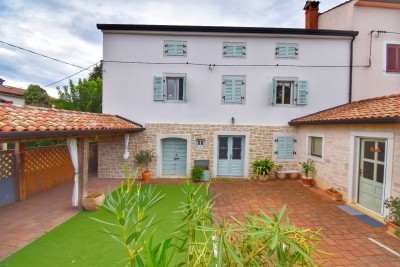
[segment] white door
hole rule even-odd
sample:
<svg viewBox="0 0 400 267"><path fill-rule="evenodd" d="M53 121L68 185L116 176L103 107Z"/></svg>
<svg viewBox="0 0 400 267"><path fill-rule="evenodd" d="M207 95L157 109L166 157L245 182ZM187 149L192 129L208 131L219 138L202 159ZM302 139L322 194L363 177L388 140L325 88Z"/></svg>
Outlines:
<svg viewBox="0 0 400 267"><path fill-rule="evenodd" d="M359 181L359 186L358 203L366 208L379 214L382 214L384 189L386 164L386 140L378 139L361 139Z"/></svg>

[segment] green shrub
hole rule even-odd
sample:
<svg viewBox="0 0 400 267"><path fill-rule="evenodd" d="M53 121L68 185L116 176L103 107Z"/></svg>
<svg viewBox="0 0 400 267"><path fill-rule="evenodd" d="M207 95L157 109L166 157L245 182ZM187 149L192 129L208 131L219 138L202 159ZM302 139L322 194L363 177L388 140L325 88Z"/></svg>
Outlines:
<svg viewBox="0 0 400 267"><path fill-rule="evenodd" d="M390 198L385 200L384 203L385 208L388 208L389 210L389 214L390 215L386 216L385 220L393 221L393 223L399 226L400 226L400 198L398 197L394 198L391 196Z"/></svg>
<svg viewBox="0 0 400 267"><path fill-rule="evenodd" d="M202 168L198 167L193 167L191 171L191 177L192 181L197 182L201 181L202 177L203 177L204 171Z"/></svg>
<svg viewBox="0 0 400 267"><path fill-rule="evenodd" d="M275 168L275 163L271 160L267 158L266 159L256 160L252 163L253 170L256 174L265 176Z"/></svg>

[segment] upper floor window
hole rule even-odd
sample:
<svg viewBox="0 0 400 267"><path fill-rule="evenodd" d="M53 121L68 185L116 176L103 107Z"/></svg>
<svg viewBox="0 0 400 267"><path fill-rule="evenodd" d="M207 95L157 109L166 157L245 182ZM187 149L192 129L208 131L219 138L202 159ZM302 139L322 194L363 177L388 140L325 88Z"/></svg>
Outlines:
<svg viewBox="0 0 400 267"><path fill-rule="evenodd" d="M223 57L230 58L244 58L246 55L246 43L242 43L224 42L223 45Z"/></svg>
<svg viewBox="0 0 400 267"><path fill-rule="evenodd" d="M283 105L295 105L293 104L302 105L306 105L308 96L308 85L307 81L299 81L295 78L273 78L272 93L272 104Z"/></svg>
<svg viewBox="0 0 400 267"><path fill-rule="evenodd" d="M163 76L154 76L154 100L157 101L186 101L186 74L167 74Z"/></svg>
<svg viewBox="0 0 400 267"><path fill-rule="evenodd" d="M164 55L167 56L186 56L187 52L187 45L185 41L164 41Z"/></svg>
<svg viewBox="0 0 400 267"><path fill-rule="evenodd" d="M275 52L275 58L278 59L298 59L299 49L299 45L295 43L279 43L276 45Z"/></svg>
<svg viewBox="0 0 400 267"><path fill-rule="evenodd" d="M223 76L223 87L222 98L223 103L227 103L240 104L244 103L245 95L245 76Z"/></svg>
<svg viewBox="0 0 400 267"><path fill-rule="evenodd" d="M386 53L386 72L395 72L399 73L400 71L400 44L387 44Z"/></svg>

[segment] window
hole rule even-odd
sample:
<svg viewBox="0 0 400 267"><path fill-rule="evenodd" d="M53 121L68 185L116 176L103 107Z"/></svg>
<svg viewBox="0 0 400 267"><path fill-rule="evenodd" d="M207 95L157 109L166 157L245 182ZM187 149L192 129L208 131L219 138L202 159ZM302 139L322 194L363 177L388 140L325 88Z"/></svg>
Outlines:
<svg viewBox="0 0 400 267"><path fill-rule="evenodd" d="M186 56L187 52L187 46L185 41L164 41L164 55L167 56Z"/></svg>
<svg viewBox="0 0 400 267"><path fill-rule="evenodd" d="M394 72L399 73L400 71L400 44L387 44L386 51L386 72Z"/></svg>
<svg viewBox="0 0 400 267"><path fill-rule="evenodd" d="M272 100L272 104L283 105L306 105L308 96L308 85L307 81L297 81L297 78L275 78L271 81L273 82L272 87L272 94L271 98Z"/></svg>
<svg viewBox="0 0 400 267"><path fill-rule="evenodd" d="M205 140L203 139L197 139L197 148L200 149L204 149Z"/></svg>
<svg viewBox="0 0 400 267"><path fill-rule="evenodd" d="M154 76L154 101L186 101L186 74L169 74L162 76Z"/></svg>
<svg viewBox="0 0 400 267"><path fill-rule="evenodd" d="M223 57L230 58L244 58L246 54L246 43L238 43L224 42L223 45Z"/></svg>
<svg viewBox="0 0 400 267"><path fill-rule="evenodd" d="M244 103L245 95L245 76L223 76L223 83L222 102L225 103L241 104Z"/></svg>
<svg viewBox="0 0 400 267"><path fill-rule="evenodd" d="M295 148L296 140L293 136L276 136L274 140L275 145L274 154L275 159L294 159L296 154Z"/></svg>
<svg viewBox="0 0 400 267"><path fill-rule="evenodd" d="M299 54L298 44L292 43L279 43L276 45L275 52L275 58L278 59L298 59L298 52Z"/></svg>
<svg viewBox="0 0 400 267"><path fill-rule="evenodd" d="M324 146L325 134L320 134L312 133L307 135L307 140L306 144L307 148L306 149L307 153L306 153L308 158L321 162L324 162Z"/></svg>

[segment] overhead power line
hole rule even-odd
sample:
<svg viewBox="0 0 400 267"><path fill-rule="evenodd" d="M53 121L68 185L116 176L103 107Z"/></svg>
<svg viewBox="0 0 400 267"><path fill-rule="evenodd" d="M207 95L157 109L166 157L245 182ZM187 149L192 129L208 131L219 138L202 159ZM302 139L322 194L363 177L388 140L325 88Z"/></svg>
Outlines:
<svg viewBox="0 0 400 267"><path fill-rule="evenodd" d="M82 70L71 75L55 82L49 84L43 87L44 88L45 88L58 83L74 76L80 73L89 69L94 66L100 62L101 62L101 60L93 64L86 68L82 69Z"/></svg>
<svg viewBox="0 0 400 267"><path fill-rule="evenodd" d="M24 48L19 46L8 43L0 40L0 43L2 43L6 45L12 46L12 47L26 51L49 59L62 63L72 66L82 69L84 69L85 68L71 63L70 63L54 58L37 52L27 49Z"/></svg>

